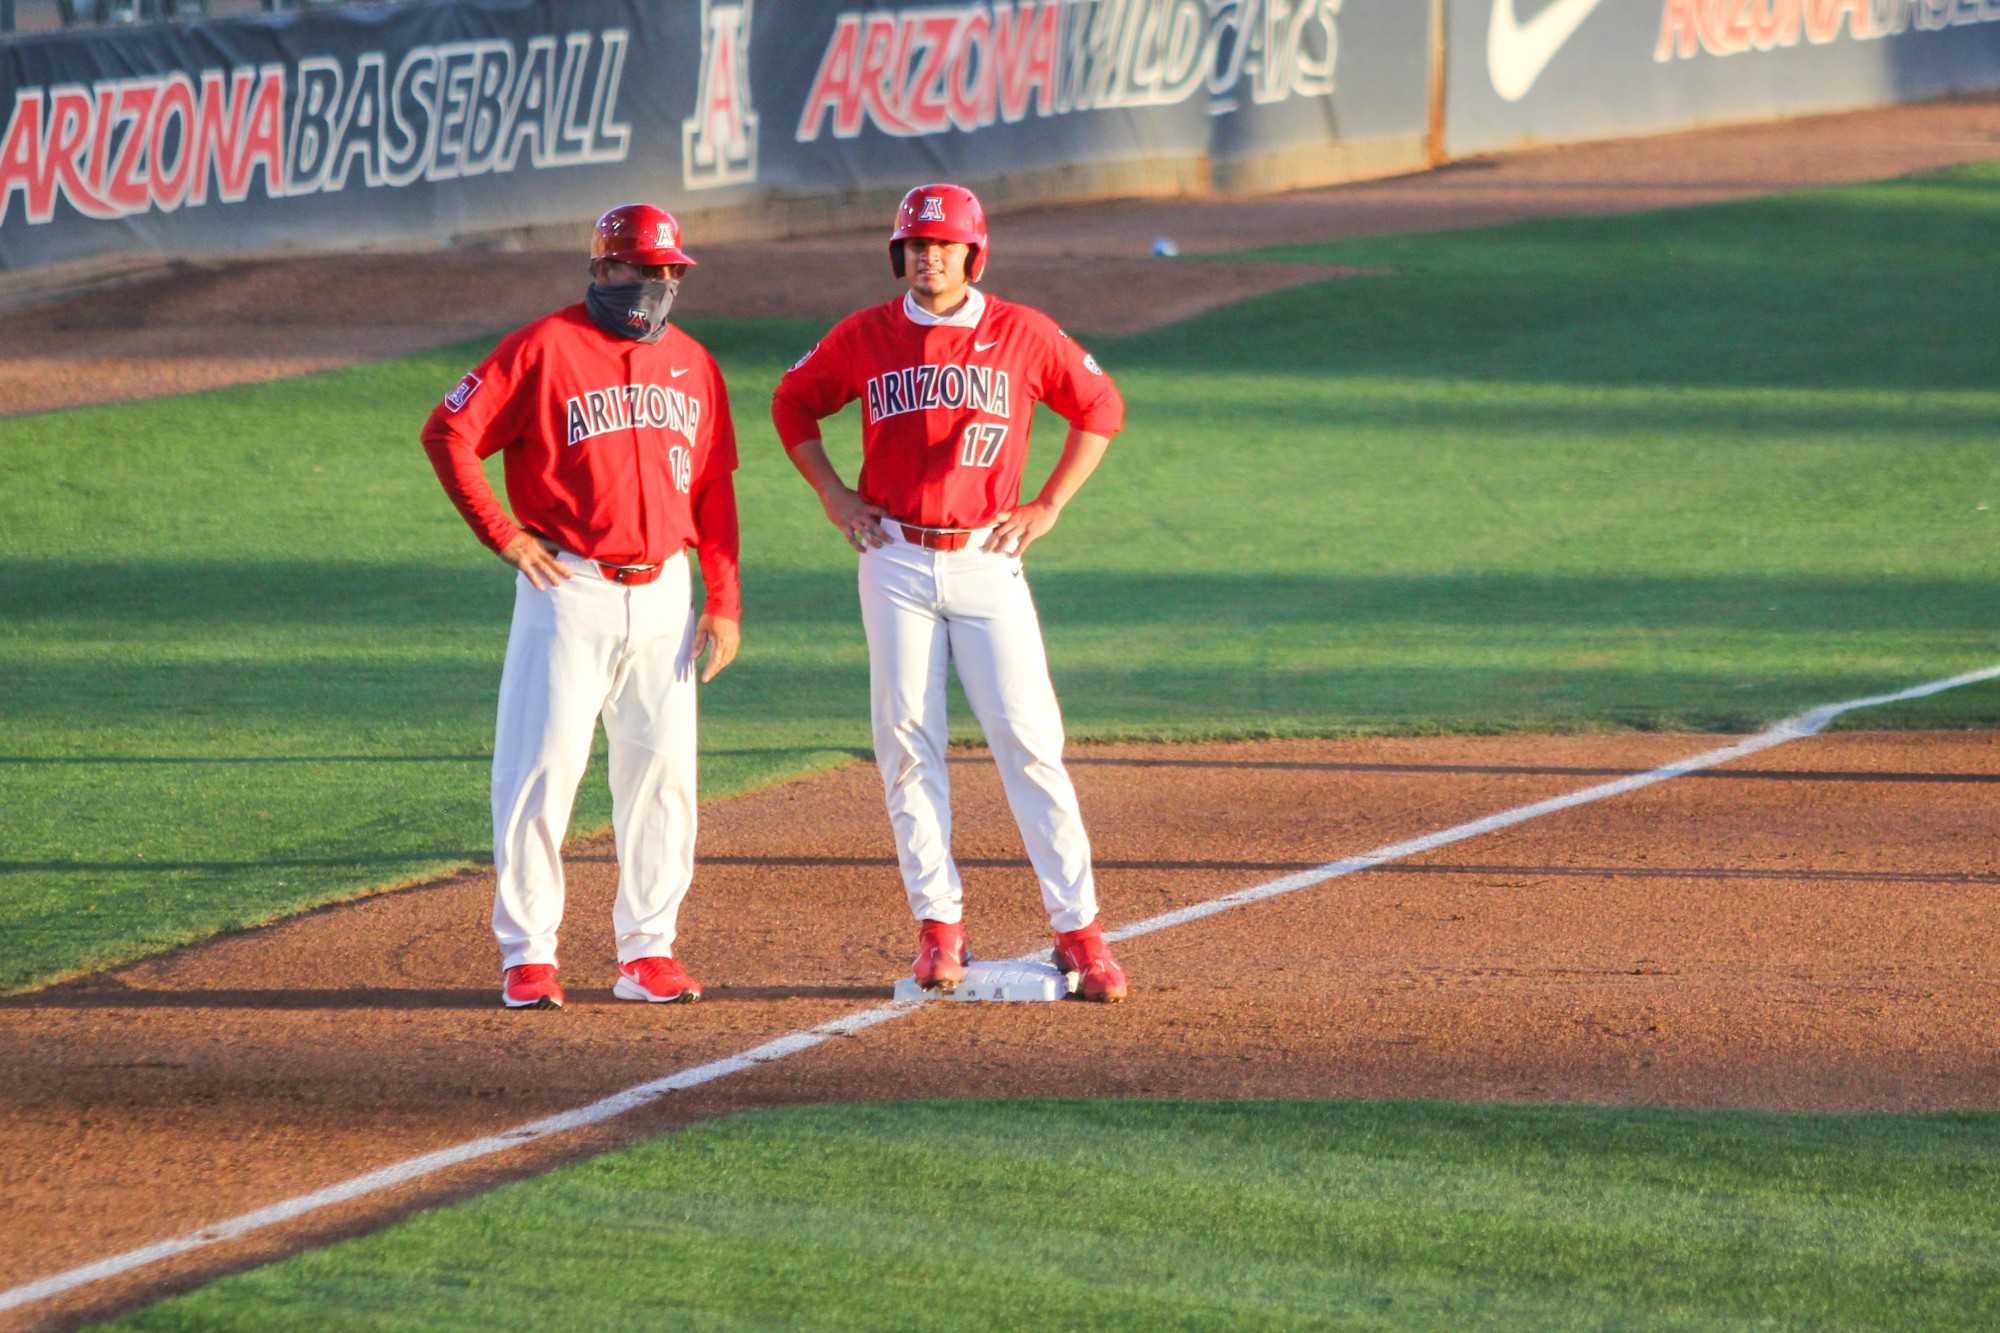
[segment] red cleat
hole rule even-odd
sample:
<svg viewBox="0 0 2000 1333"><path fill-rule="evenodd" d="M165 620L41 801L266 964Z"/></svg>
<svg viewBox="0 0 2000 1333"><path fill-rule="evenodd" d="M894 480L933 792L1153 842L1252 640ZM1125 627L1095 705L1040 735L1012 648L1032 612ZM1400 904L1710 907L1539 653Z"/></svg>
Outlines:
<svg viewBox="0 0 2000 1333"><path fill-rule="evenodd" d="M512 1009L558 1009L563 1007L565 995L556 978L556 967L551 964L525 964L509 968L505 971L502 994L503 1006Z"/></svg>
<svg viewBox="0 0 2000 1333"><path fill-rule="evenodd" d="M1053 954L1054 965L1059 972L1075 975L1073 994L1079 999L1103 1002L1119 1002L1127 999L1129 988L1127 976L1111 954L1098 924L1094 922L1078 930L1056 933Z"/></svg>
<svg viewBox="0 0 2000 1333"><path fill-rule="evenodd" d="M920 924L918 951L912 970L917 983L922 989L952 991L963 978L971 957L962 925L925 919Z"/></svg>
<svg viewBox="0 0 2000 1333"><path fill-rule="evenodd" d="M652 956L619 965L619 978L614 985L613 992L618 998L655 1003L693 1002L702 996L701 985L688 975L676 959L670 956Z"/></svg>

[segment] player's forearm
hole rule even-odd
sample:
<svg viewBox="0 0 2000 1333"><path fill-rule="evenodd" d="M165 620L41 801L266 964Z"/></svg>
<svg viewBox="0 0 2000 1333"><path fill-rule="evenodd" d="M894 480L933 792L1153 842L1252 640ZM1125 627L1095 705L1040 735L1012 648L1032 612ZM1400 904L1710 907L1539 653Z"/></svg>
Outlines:
<svg viewBox="0 0 2000 1333"><path fill-rule="evenodd" d="M520 535L521 530L502 509L488 482L476 451L463 441L437 434L426 433L421 442L446 493L479 540L495 552L503 550L509 541Z"/></svg>
<svg viewBox="0 0 2000 1333"><path fill-rule="evenodd" d="M739 564L740 544L738 514L732 481L726 477L703 486L697 493L693 507L697 533L696 551L705 590L704 612L738 622L742 619Z"/></svg>
<svg viewBox="0 0 2000 1333"><path fill-rule="evenodd" d="M1110 437L1072 428L1066 439L1062 455L1036 498L1036 502L1060 511L1092 475L1101 462L1109 444Z"/></svg>
<svg viewBox="0 0 2000 1333"><path fill-rule="evenodd" d="M830 493L845 491L847 487L825 452L821 441L814 437L787 448L787 455L795 468L825 503Z"/></svg>

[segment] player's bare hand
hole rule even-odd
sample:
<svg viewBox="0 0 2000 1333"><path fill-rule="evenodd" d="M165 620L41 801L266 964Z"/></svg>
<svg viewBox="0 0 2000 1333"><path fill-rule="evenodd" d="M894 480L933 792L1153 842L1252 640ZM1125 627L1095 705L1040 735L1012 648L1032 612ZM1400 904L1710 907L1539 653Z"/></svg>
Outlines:
<svg viewBox="0 0 2000 1333"><path fill-rule="evenodd" d="M498 552L501 558L518 569L538 589L546 590L571 577L571 571L560 563L545 544L530 534L522 531Z"/></svg>
<svg viewBox="0 0 2000 1333"><path fill-rule="evenodd" d="M830 486L820 496L827 516L853 549L861 551L888 544L888 537L881 531L880 521L887 516L887 510L864 500L858 493L844 486Z"/></svg>
<svg viewBox="0 0 2000 1333"><path fill-rule="evenodd" d="M702 683L710 682L731 663L737 654L741 639L739 622L734 619L704 613L697 622L693 649L695 660L699 661L705 650L708 654L708 662L700 677Z"/></svg>
<svg viewBox="0 0 2000 1333"><path fill-rule="evenodd" d="M998 517L982 550L991 553L1022 556L1031 544L1054 527L1060 512L1057 508L1043 501L1032 501Z"/></svg>

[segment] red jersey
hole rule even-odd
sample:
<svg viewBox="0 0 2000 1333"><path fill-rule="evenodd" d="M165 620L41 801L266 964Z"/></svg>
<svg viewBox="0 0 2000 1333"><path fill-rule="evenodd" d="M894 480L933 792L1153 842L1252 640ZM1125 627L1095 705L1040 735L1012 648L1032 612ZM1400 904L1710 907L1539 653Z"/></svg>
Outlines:
<svg viewBox="0 0 2000 1333"><path fill-rule="evenodd" d="M1124 401L1108 375L1047 316L1032 308L988 296L975 325L919 324L905 312L903 297L849 315L783 376L774 394L772 412L777 433L788 450L820 436L818 421L861 398L863 462L856 489L863 498L906 522L936 528L979 528L1017 506L1036 402L1045 402L1077 429L1110 437L1122 426Z"/></svg>
<svg viewBox="0 0 2000 1333"><path fill-rule="evenodd" d="M424 446L448 494L482 543L498 552L525 527L590 560L623 565L660 564L691 544L697 548L709 613L740 619L739 535L732 474L739 462L727 394L720 371L704 347L671 324L656 344L613 337L595 327L581 301L512 332L435 407L421 434ZM501 510L479 461L503 450L506 490L515 519Z"/></svg>

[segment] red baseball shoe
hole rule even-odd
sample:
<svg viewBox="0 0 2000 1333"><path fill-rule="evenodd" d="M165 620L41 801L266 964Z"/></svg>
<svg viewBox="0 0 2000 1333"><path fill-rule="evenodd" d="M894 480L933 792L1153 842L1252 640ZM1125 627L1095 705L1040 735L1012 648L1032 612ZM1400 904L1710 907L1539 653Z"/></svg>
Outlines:
<svg viewBox="0 0 2000 1333"><path fill-rule="evenodd" d="M676 959L670 956L652 956L621 964L613 992L618 998L655 1003L693 1002L702 996L701 984L688 975Z"/></svg>
<svg viewBox="0 0 2000 1333"><path fill-rule="evenodd" d="M1126 974L1110 953L1099 924L1093 923L1078 930L1056 933L1053 954L1054 965L1059 972L1076 975L1074 994L1079 999L1104 1002L1120 1002L1127 998L1129 990Z"/></svg>
<svg viewBox="0 0 2000 1333"><path fill-rule="evenodd" d="M556 966L549 964L525 964L507 969L504 976L502 994L503 1006L512 1009L560 1009L564 1005L565 994L556 979Z"/></svg>
<svg viewBox="0 0 2000 1333"><path fill-rule="evenodd" d="M964 976L971 957L962 925L925 919L920 922L918 950L913 967L913 974L920 988L953 991Z"/></svg>

